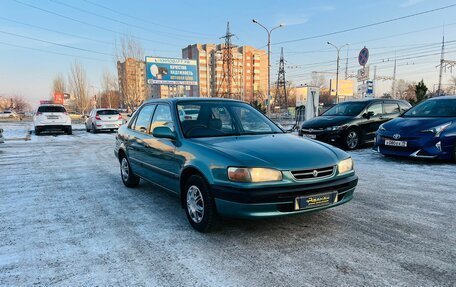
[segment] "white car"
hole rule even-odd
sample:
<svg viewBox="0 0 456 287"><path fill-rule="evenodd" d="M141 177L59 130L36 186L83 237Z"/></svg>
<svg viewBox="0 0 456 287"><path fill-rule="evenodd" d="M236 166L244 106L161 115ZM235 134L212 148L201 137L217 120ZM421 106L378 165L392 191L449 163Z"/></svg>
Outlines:
<svg viewBox="0 0 456 287"><path fill-rule="evenodd" d="M4 112L0 112L0 118L16 118L18 116L16 112L15 111L7 110L2 111Z"/></svg>
<svg viewBox="0 0 456 287"><path fill-rule="evenodd" d="M64 106L60 105L48 104L40 105L35 113L33 119L35 134L38 135L44 131L62 131L70 135L72 134L71 119L66 110Z"/></svg>
<svg viewBox="0 0 456 287"><path fill-rule="evenodd" d="M122 125L123 121L122 115L116 109L110 109L102 108L100 109L93 109L90 113L85 123L86 129L87 132L91 131L94 133L101 130L109 130L113 131L118 129Z"/></svg>

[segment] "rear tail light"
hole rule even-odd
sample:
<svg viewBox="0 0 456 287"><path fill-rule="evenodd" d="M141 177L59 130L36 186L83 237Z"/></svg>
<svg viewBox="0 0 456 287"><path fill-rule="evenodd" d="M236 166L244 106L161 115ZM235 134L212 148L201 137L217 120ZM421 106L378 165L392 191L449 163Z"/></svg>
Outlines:
<svg viewBox="0 0 456 287"><path fill-rule="evenodd" d="M101 120L101 119L99 115L100 114L96 114L95 119L97 120Z"/></svg>
<svg viewBox="0 0 456 287"><path fill-rule="evenodd" d="M120 113L118 119L119 120L123 119L122 118L122 115Z"/></svg>

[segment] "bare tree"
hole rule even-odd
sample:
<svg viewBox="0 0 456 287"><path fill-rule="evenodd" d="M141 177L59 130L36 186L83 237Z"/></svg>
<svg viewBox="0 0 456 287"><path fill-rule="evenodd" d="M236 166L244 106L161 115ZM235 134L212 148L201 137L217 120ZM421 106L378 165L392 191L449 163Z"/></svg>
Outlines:
<svg viewBox="0 0 456 287"><path fill-rule="evenodd" d="M313 72L311 75L311 79L310 86L318 87L321 89L325 87L326 85L326 79L324 75L316 73Z"/></svg>
<svg viewBox="0 0 456 287"><path fill-rule="evenodd" d="M74 98L73 104L76 111L85 115L90 106L89 91L89 86L87 81L86 72L83 66L79 61L75 61L70 68L70 72L68 76L68 82L71 93Z"/></svg>
<svg viewBox="0 0 456 287"><path fill-rule="evenodd" d="M31 109L31 106L28 101L23 98L22 96L17 95L12 98L13 106L14 110L19 113L21 113L32 110Z"/></svg>
<svg viewBox="0 0 456 287"><path fill-rule="evenodd" d="M120 38L119 45L116 45L117 66L119 82L119 89L121 94L122 100L129 110L133 110L141 104L147 97L149 93L149 90L145 82L146 81L145 74L144 52L140 43L136 39L131 36L125 36Z"/></svg>
<svg viewBox="0 0 456 287"><path fill-rule="evenodd" d="M395 95L393 95L393 98L400 99L405 99L406 97L406 92L410 83L409 83L402 79L399 79L396 83Z"/></svg>
<svg viewBox="0 0 456 287"><path fill-rule="evenodd" d="M102 77L102 101L107 104L107 107L112 108L113 104L115 104L117 108L118 103L114 103L115 99L119 98L118 97L118 83L117 79L112 73L107 70L104 70Z"/></svg>
<svg viewBox="0 0 456 287"><path fill-rule="evenodd" d="M67 92L66 82L65 81L64 76L60 73L54 77L52 85L52 92L51 96L54 97L52 96L56 93L63 93Z"/></svg>

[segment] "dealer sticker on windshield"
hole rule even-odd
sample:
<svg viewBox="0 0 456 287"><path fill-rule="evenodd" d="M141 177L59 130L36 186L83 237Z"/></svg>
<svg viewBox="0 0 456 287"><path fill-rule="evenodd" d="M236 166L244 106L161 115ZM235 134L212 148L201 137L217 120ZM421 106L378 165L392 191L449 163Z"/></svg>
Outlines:
<svg viewBox="0 0 456 287"><path fill-rule="evenodd" d="M327 193L315 195L300 197L296 198L295 203L295 210L319 207L332 204L332 203L336 202L337 194L337 192L329 192L331 193Z"/></svg>

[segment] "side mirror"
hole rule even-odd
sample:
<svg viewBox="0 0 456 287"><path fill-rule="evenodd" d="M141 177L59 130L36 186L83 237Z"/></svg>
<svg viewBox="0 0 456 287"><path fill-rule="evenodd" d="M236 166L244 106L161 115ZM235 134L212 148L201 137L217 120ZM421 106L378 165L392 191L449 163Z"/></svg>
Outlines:
<svg viewBox="0 0 456 287"><path fill-rule="evenodd" d="M176 136L174 132L168 127L164 126L160 126L153 129L152 135L157 138L167 138L173 140L177 139L176 138Z"/></svg>
<svg viewBox="0 0 456 287"><path fill-rule="evenodd" d="M369 112L363 114L363 117L367 119L370 119L373 115L374 117L374 112L373 111L369 111Z"/></svg>

